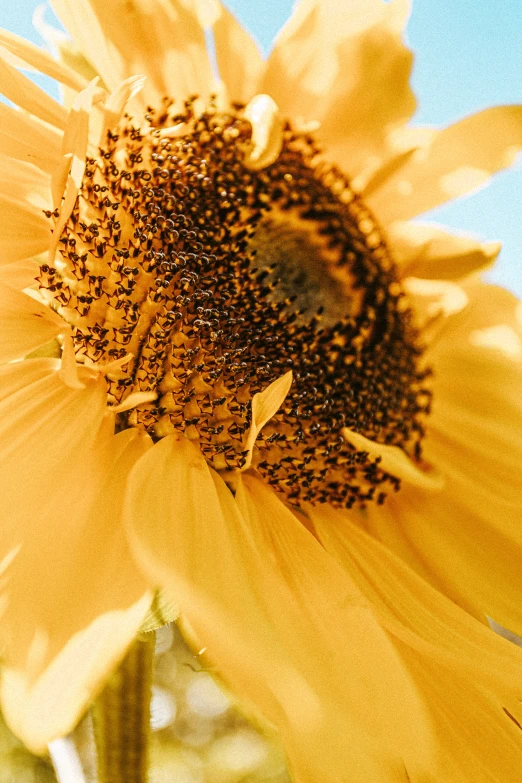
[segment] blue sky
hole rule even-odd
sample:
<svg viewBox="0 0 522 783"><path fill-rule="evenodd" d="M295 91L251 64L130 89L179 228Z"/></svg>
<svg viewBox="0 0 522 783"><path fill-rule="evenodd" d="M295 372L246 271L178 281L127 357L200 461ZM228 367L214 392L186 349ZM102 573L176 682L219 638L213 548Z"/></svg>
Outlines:
<svg viewBox="0 0 522 783"><path fill-rule="evenodd" d="M416 55L413 77L413 85L420 103L415 122L442 126L489 105L522 102L522 0L413 0L413 11L407 32L408 40ZM467 198L461 199L423 216L456 229L468 231L483 239L502 240L503 246L500 259L489 278L522 295L522 161L514 169L498 175L490 186ZM227 0L227 4L240 18L257 39L265 51L269 50L275 34L290 12L293 0ZM31 24L31 15L41 0L2 0L0 8L0 26L41 43Z"/></svg>

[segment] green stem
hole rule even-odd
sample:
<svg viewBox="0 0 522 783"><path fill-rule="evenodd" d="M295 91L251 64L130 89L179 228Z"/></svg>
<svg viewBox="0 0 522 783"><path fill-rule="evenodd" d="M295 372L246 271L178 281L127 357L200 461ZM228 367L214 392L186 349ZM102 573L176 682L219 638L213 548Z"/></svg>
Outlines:
<svg viewBox="0 0 522 783"><path fill-rule="evenodd" d="M93 717L97 752L98 774L98 783L148 783L151 685L155 633L143 634L136 640L94 704Z"/></svg>

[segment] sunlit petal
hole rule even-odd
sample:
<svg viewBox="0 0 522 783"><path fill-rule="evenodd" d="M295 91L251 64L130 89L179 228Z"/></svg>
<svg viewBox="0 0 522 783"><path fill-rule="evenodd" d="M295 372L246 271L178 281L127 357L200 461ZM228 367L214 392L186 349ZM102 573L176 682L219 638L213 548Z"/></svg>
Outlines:
<svg viewBox="0 0 522 783"><path fill-rule="evenodd" d="M394 255L394 259L400 266L401 275L405 277L430 278L449 280L455 280L476 272L482 272L492 265L501 249L501 244L497 242L481 242L475 238L464 234L452 233L437 225L398 221L388 226L387 233Z"/></svg>
<svg viewBox="0 0 522 783"><path fill-rule="evenodd" d="M66 116L66 111L60 104L35 84L27 77L20 73L1 56L0 49L0 90L4 96L14 103L40 119L59 129L64 127Z"/></svg>
<svg viewBox="0 0 522 783"><path fill-rule="evenodd" d="M520 650L501 639L446 599L409 569L402 561L365 533L355 524L350 513L320 508L311 511L313 521L325 546L339 561L376 608L384 625L404 643L403 656L439 729L439 753L431 772L436 780L448 775L451 780L467 782L470 768L483 777L497 781L508 780L512 769L520 763L520 730L514 722L521 719L520 698L522 683L520 675ZM473 726L473 736L469 734L470 722Z"/></svg>
<svg viewBox="0 0 522 783"><path fill-rule="evenodd" d="M0 30L0 45L19 58L23 67L31 66L38 71L54 79L75 90L80 90L86 87L86 82L72 69L52 58L49 54L39 47L14 34L4 30Z"/></svg>
<svg viewBox="0 0 522 783"><path fill-rule="evenodd" d="M435 133L430 143L420 148L407 164L385 182L367 201L381 220L388 222L408 219L464 194L475 190L486 182L492 174L511 165L522 148L522 106L501 106L484 110Z"/></svg>
<svg viewBox="0 0 522 783"><path fill-rule="evenodd" d="M50 174L59 163L61 142L61 132L51 126L40 121L35 117L0 102L0 148L4 154L31 164Z"/></svg>
<svg viewBox="0 0 522 783"><path fill-rule="evenodd" d="M396 551L443 592L480 619L490 616L514 632L522 633L519 566L522 543L519 520L522 509L520 466L522 462L522 413L520 391L522 384L522 352L517 350L521 336L519 302L508 292L481 284L466 288L471 305L449 320L430 349L430 359L435 370L434 401L424 448L424 458L445 476L445 491L434 497L405 487L397 497L390 497L383 509L368 508L365 520L368 529Z"/></svg>
<svg viewBox="0 0 522 783"><path fill-rule="evenodd" d="M216 54L220 77L226 85L230 99L247 103L258 91L257 87L264 65L259 48L257 44L229 10L225 6L221 6L219 15L212 27L216 49Z"/></svg>
<svg viewBox="0 0 522 783"><path fill-rule="evenodd" d="M50 341L59 334L69 330L68 324L49 308L27 295L10 287L0 284L0 363L22 358L33 350Z"/></svg>
<svg viewBox="0 0 522 783"><path fill-rule="evenodd" d="M380 1L343 3L336 0L325 2L302 2L297 5L293 16L281 31L269 60L261 88L272 95L282 110L294 117L321 121L319 136L328 146L330 156L353 178L376 156L386 155L386 135L393 126L408 119L415 109L415 100L408 82L412 59L411 53L401 41L401 32L408 15L408 2L384 3Z"/></svg>
<svg viewBox="0 0 522 783"><path fill-rule="evenodd" d="M100 390L98 382L79 391L66 388L44 360L33 360L11 369L11 374L25 380L25 387L2 400L2 410L16 402L26 410L3 428L2 443L9 452L10 471L2 471L3 503L10 530L4 530L3 545L13 553L2 574L3 611L0 620L0 635L7 665L2 684L3 711L10 725L28 746L39 752L53 739L71 730L92 697L135 636L152 598L129 553L121 520L121 507L128 471L149 445L136 432L128 431L109 440L102 434L92 443L100 417ZM31 445L43 459L42 469L34 472L26 442L15 437L16 425L24 424L29 433L29 419L32 423ZM51 419L38 415L45 401ZM59 441L62 445L59 460L54 455ZM32 383L29 376L42 376ZM35 368L24 372L26 364Z"/></svg>
<svg viewBox="0 0 522 783"><path fill-rule="evenodd" d="M116 9L101 0L53 0L52 5L68 30L111 91L127 77L142 74L149 77L144 89L144 102L158 102L168 94L183 99L195 94L207 96L212 88L212 78L209 60L206 51L204 35L197 13L188 2L160 0L152 8L148 0L134 0L130 3L119 3Z"/></svg>
<svg viewBox="0 0 522 783"><path fill-rule="evenodd" d="M332 781L349 758L365 774L384 765L378 736L386 747L404 747L408 735L413 759L426 755L417 697L389 641L358 592L346 582L314 539L269 491L251 480L241 502L243 518L223 482L213 478L193 445L165 438L139 462L132 474L126 509L136 555L150 577L158 578L179 605L209 657L229 683L277 723L295 754L296 766L305 770L303 780L313 780L313 773L325 768L326 754L337 762L332 768ZM343 656L356 656L359 676L346 682L347 693L340 691L335 673ZM361 673L370 663L369 650L381 660L382 686ZM417 720L391 724L391 716L411 710ZM354 753L352 743L345 742L349 735L367 747L367 755ZM377 714L372 706L381 686L387 695ZM348 626L358 645L340 647L340 638L347 639ZM292 569L290 552L297 544L299 557ZM167 527L157 525L159 518L173 520ZM328 619L329 611L337 617L335 627ZM389 694L391 681L396 685L397 693ZM349 701L352 710L338 710ZM211 538L212 548L204 545Z"/></svg>

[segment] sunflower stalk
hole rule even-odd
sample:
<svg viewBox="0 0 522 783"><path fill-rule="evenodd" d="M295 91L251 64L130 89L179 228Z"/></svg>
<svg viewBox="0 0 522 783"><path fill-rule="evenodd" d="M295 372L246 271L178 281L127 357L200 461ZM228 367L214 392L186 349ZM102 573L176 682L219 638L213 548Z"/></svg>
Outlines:
<svg viewBox="0 0 522 783"><path fill-rule="evenodd" d="M148 783L151 688L155 633L146 633L138 637L94 704L92 712L97 755L98 783Z"/></svg>

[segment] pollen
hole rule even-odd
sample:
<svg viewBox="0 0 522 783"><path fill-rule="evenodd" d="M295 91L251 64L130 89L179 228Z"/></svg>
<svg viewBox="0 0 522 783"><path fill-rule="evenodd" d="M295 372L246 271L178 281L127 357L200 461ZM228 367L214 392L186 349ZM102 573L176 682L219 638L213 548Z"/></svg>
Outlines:
<svg viewBox="0 0 522 783"><path fill-rule="evenodd" d="M428 370L422 368L422 350L386 242L375 220L349 182L324 156L311 136L284 125L282 149L275 163L256 170L245 164L252 147L252 126L240 105L228 114L211 105L198 114L190 100L179 113L167 102L137 123L128 115L108 133L105 145L88 162L79 197L61 236L55 264L41 266L40 285L71 326L77 361L103 366L128 357L118 372L107 376L109 404L119 407L118 428L142 427L156 439L177 431L195 442L211 466L225 475L244 467L253 395L291 369L294 382L281 408L258 435L251 466L292 504L325 502L346 507L382 500L400 481L380 468L378 460L348 444L341 433L345 427L377 442L401 447L414 461L420 459L423 422L429 410ZM140 392L155 392L155 399L124 411L125 398Z"/></svg>

